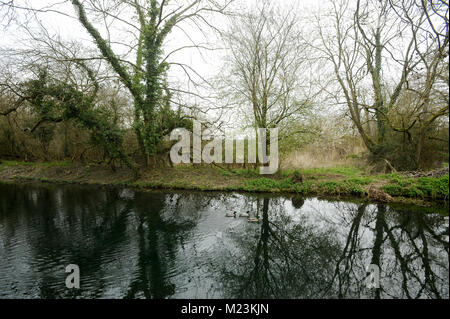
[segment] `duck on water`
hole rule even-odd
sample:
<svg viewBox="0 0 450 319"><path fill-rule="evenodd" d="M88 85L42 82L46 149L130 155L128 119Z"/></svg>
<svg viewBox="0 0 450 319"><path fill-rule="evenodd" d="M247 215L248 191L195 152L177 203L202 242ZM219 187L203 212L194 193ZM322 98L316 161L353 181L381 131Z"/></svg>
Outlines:
<svg viewBox="0 0 450 319"><path fill-rule="evenodd" d="M241 213L240 212L239 217L243 217L248 218L248 222L254 223L258 223L260 219L259 218L257 215L253 217L250 216L250 212L248 211L244 212L246 213ZM237 218L238 215L236 211L232 211L234 212L229 212L224 216L229 217Z"/></svg>

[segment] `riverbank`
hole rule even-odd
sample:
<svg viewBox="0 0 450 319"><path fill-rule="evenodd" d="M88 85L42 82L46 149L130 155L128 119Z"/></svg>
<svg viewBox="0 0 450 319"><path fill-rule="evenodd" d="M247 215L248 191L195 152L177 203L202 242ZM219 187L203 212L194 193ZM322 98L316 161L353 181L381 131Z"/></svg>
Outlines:
<svg viewBox="0 0 450 319"><path fill-rule="evenodd" d="M353 167L346 167L322 168L282 171L273 176L260 176L257 171L246 169L224 169L214 166L182 166L143 170L139 179L133 180L131 171L127 169L117 169L114 173L109 167L93 164L84 165L65 162L50 162L38 163L7 161L1 161L0 166L0 181L6 182L19 181L32 181L86 184L117 185L146 189L194 190L205 191L230 191L253 192L282 193L293 193L305 196L328 196L340 198L351 197L365 199L376 202L411 203L426 206L436 201L448 200L449 192L449 179L448 170L440 173L437 177L416 177L412 175L397 173L387 174L367 175L363 168Z"/></svg>

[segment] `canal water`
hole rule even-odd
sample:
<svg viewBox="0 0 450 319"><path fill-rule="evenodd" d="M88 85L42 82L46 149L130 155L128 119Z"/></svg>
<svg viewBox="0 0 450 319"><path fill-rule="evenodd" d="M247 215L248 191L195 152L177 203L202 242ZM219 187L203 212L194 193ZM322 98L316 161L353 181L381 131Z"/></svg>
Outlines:
<svg viewBox="0 0 450 319"><path fill-rule="evenodd" d="M400 205L389 205L260 194L187 192L146 192L123 188L71 185L29 184L0 184L0 298L449 298L449 229L448 206L428 208ZM70 264L78 265L80 272L80 289L66 288L66 267ZM250 217L239 217L243 213L248 213ZM237 217L225 217L235 212Z"/></svg>

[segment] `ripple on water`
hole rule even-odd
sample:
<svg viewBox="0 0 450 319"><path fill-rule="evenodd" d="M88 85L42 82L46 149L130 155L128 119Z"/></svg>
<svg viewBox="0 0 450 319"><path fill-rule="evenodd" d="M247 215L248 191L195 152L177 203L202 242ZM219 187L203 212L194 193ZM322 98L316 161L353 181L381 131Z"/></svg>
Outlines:
<svg viewBox="0 0 450 319"><path fill-rule="evenodd" d="M399 283L406 278L410 296L425 298L437 298L436 288L441 297L448 297L448 216L433 213L425 214L415 207L403 207L395 210L389 206L307 199L294 207L291 198L256 195L188 193L142 193L127 189L105 189L70 185L47 188L42 185L16 186L12 192L0 186L0 298L143 298L147 297L168 298L223 298L244 296L249 298L284 297L321 297L322 287L331 287L324 296L334 298L338 296L338 283L331 281L336 270L344 279L346 297L373 297L361 284L366 273L365 267L373 258L374 252L380 252L379 258L384 268L382 273L383 297L405 298L406 293ZM69 264L79 264L81 273L81 288L78 292L65 289L65 266ZM245 218L226 218L225 213L236 210L257 213L264 222L252 224ZM432 285L424 279L423 254L429 254L428 261L435 281ZM379 249L374 249L378 225L387 225L378 231L382 235ZM405 275L400 266L407 258L409 270ZM425 242L428 250L423 252Z"/></svg>

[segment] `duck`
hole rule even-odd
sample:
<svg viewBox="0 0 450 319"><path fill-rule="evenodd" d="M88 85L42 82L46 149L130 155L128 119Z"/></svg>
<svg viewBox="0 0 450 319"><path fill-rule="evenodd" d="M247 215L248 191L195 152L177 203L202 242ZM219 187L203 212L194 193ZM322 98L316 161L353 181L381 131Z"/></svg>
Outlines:
<svg viewBox="0 0 450 319"><path fill-rule="evenodd" d="M249 217L249 211L248 211L244 213L240 213L239 216L240 217Z"/></svg>
<svg viewBox="0 0 450 319"><path fill-rule="evenodd" d="M259 215L257 212L253 217L249 217L248 220L248 222L253 223L259 223L260 220Z"/></svg>
<svg viewBox="0 0 450 319"><path fill-rule="evenodd" d="M253 223L259 223L259 218L255 217L251 217L253 218L249 218L248 221L248 222Z"/></svg>
<svg viewBox="0 0 450 319"><path fill-rule="evenodd" d="M227 212L226 217L232 217L236 218L236 214L238 214L234 211L233 213L228 213Z"/></svg>

